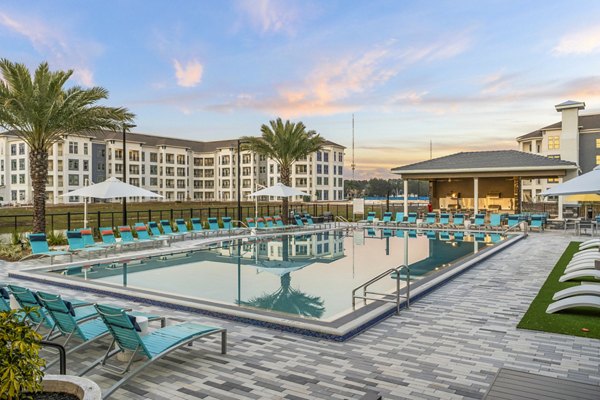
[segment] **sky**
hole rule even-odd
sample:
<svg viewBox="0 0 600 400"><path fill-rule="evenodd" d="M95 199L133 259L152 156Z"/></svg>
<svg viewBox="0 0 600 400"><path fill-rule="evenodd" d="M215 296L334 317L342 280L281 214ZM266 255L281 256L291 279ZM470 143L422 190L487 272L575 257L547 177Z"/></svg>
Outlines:
<svg viewBox="0 0 600 400"><path fill-rule="evenodd" d="M586 102L586 113L600 113L600 2L592 1L408 1L224 0L220 1L94 0L83 2L51 0L0 3L0 56L33 68L43 61L49 61L51 69L74 69L70 85L105 87L111 94L105 105L126 107L136 114L137 132L199 140L215 140L260 134L260 126L277 117L299 121L329 140L347 146L345 176L351 178L352 118L354 114L356 179L391 177L390 168L429 159L431 142L433 158L461 151L517 149L515 137L561 120L553 106L569 99Z"/></svg>

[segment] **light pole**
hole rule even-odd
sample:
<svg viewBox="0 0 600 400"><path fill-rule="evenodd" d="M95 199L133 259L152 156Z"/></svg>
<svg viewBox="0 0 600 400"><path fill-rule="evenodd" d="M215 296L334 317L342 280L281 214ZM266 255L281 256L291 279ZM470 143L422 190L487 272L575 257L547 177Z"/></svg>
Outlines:
<svg viewBox="0 0 600 400"><path fill-rule="evenodd" d="M126 132L130 129L138 126L134 124L123 123L122 128L123 152L123 182L127 184L126 175L126 170L127 166L126 161L127 157L126 144ZM127 219L127 198L123 196L122 203L123 226L128 226Z"/></svg>
<svg viewBox="0 0 600 400"><path fill-rule="evenodd" d="M241 200L241 166L240 168L241 162L241 142L239 138L237 141L237 214L238 226L241 226L242 215Z"/></svg>

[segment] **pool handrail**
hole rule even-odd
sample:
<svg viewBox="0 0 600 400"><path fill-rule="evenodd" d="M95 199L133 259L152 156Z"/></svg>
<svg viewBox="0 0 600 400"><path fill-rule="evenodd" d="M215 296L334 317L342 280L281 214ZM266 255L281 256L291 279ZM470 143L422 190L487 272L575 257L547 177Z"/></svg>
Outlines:
<svg viewBox="0 0 600 400"><path fill-rule="evenodd" d="M406 265L401 265L395 268L391 268L381 273L368 281L357 287L352 292L352 307L355 308L356 303L356 299L363 299L363 301L366 305L366 300L378 301L392 303L396 303L396 315L400 313L400 287L401 273L404 268L407 272L406 279L407 284L405 297L406 299L406 308L408 309L410 305L410 267ZM367 290L369 286L381 280L382 279L394 274L396 274L396 292L393 294L388 293L372 292ZM356 295L356 292L361 289L363 290L363 295L361 296ZM367 296L370 295L374 295L383 296L380 298ZM391 296L394 296L394 301L387 298Z"/></svg>

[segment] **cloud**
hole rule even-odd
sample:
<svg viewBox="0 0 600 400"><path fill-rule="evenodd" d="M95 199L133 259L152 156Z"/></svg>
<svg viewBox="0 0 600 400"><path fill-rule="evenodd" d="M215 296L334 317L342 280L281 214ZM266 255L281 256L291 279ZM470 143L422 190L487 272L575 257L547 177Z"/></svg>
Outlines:
<svg viewBox="0 0 600 400"><path fill-rule="evenodd" d="M192 87L196 86L201 82L203 73L203 67L201 63L197 60L193 60L189 61L183 66L178 60L174 59L173 63L175 70L175 74L178 85L184 87Z"/></svg>
<svg viewBox="0 0 600 400"><path fill-rule="evenodd" d="M20 17L0 12L0 26L13 33L26 38L37 52L48 58L50 63L59 68L74 69L74 79L80 84L93 87L94 81L93 71L89 65L89 59L101 53L101 47L96 43L88 41L83 41L76 35L69 34L59 28L60 24L49 24L30 15L26 17Z"/></svg>
<svg viewBox="0 0 600 400"><path fill-rule="evenodd" d="M591 26L593 27L588 27L581 30L564 35L559 41L552 51L555 55L560 56L576 54L588 54L595 53L600 51L600 26Z"/></svg>
<svg viewBox="0 0 600 400"><path fill-rule="evenodd" d="M295 33L295 26L300 14L297 8L292 3L273 0L241 0L237 2L237 9L244 19L243 21L248 23L262 34L284 32L290 34Z"/></svg>

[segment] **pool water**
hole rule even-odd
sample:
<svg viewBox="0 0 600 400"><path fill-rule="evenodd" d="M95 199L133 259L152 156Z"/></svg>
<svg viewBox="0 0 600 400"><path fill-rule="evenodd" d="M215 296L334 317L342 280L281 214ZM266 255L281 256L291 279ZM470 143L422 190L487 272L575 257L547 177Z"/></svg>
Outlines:
<svg viewBox="0 0 600 400"><path fill-rule="evenodd" d="M152 291L166 295L174 295L294 316L329 321L352 310L352 290L382 272L406 263L411 266L411 279L416 280L454 264L459 260L504 239L499 234L470 236L460 232L424 232L371 228L353 230L337 230L305 235L286 235L262 239L253 238L227 240L200 250L146 259L141 262L104 264L94 266L90 269L75 268L53 271L70 277ZM395 280L391 278L382 280L370 289L387 292L395 289Z"/></svg>

